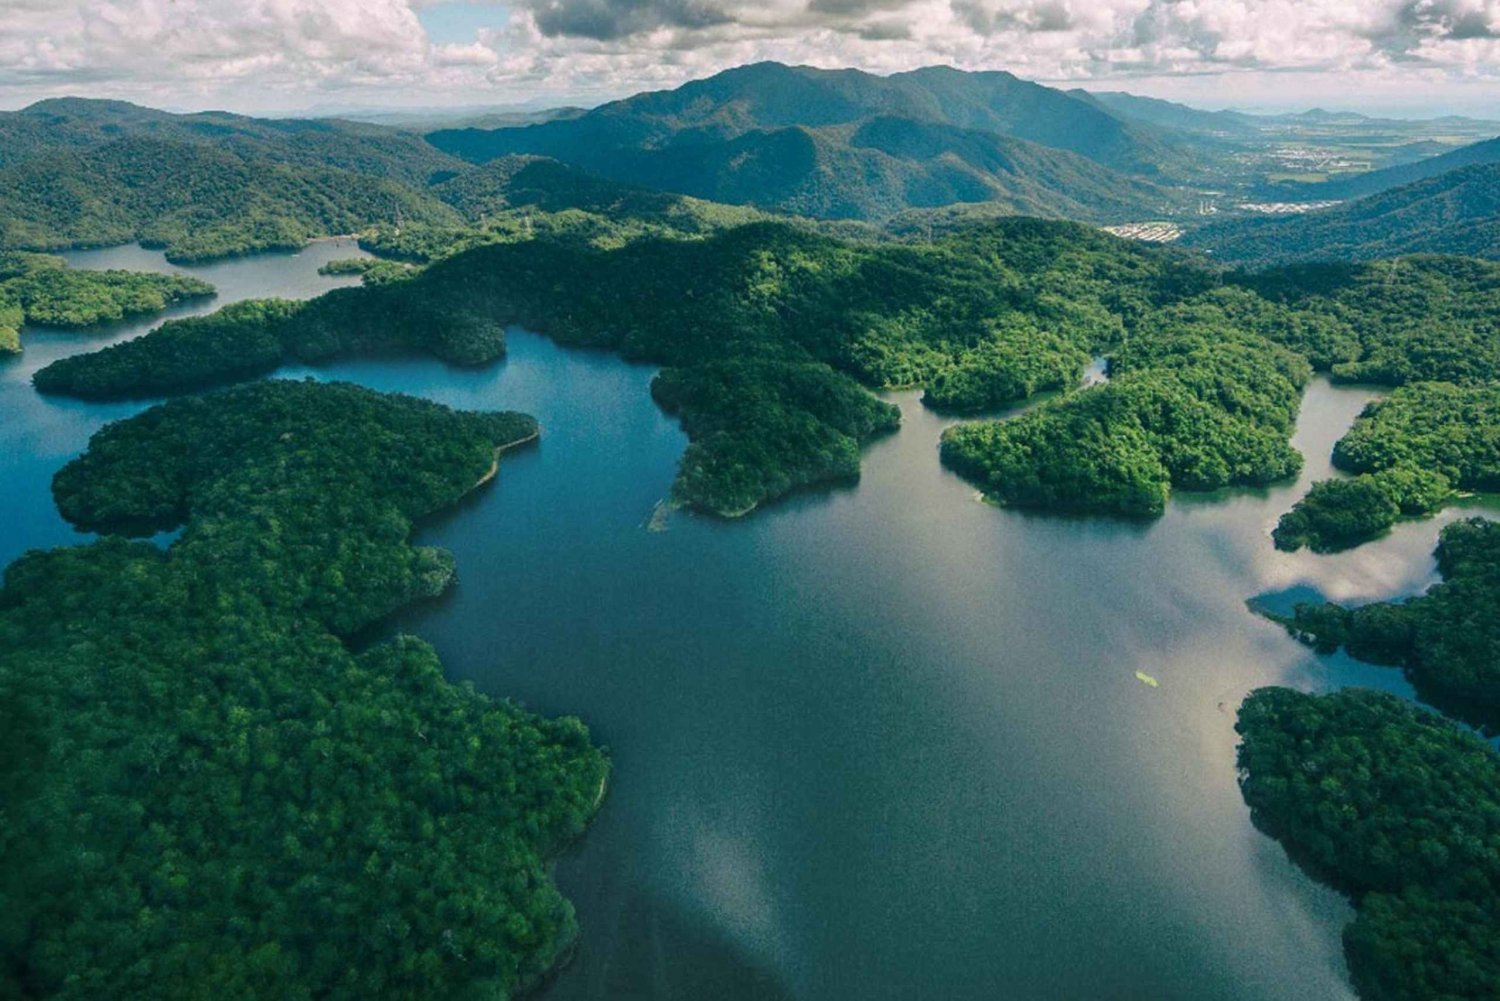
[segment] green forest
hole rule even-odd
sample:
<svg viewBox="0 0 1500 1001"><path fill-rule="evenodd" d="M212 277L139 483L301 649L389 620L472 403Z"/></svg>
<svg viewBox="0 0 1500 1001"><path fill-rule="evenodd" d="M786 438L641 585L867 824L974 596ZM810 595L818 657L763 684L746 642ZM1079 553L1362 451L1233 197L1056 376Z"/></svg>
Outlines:
<svg viewBox="0 0 1500 1001"><path fill-rule="evenodd" d="M22 324L49 327L89 327L162 311L174 304L214 295L214 286L193 277L112 270L101 271L70 268L56 256L19 252L0 252L0 354L20 352Z"/></svg>
<svg viewBox="0 0 1500 1001"><path fill-rule="evenodd" d="M786 410L780 384L801 366L815 363L839 408L862 399L852 389L925 386L928 405L958 413L993 411L1078 383L1089 357L1109 355L1111 383L1065 397L1017 420L958 427L944 441L944 461L998 499L1018 505L1133 515L1159 515L1170 490L1267 484L1296 474L1301 460L1289 444L1302 389L1314 369L1342 378L1483 380L1500 360L1470 353L1496 319L1496 267L1435 258L1347 269L1301 268L1249 277L1227 274L1196 258L1133 244L1076 224L1000 218L925 244L850 242L784 223L754 223L695 240L644 238L615 249L547 238L470 248L432 264L411 280L332 292L307 304L246 303L211 317L169 323L147 338L57 362L35 377L42 391L104 399L192 389L270 370L287 358L315 360L373 347L407 346L461 364L482 364L503 354L503 326L515 322L570 344L607 348L672 369L722 362L758 362L734 395L687 394L678 410L697 446L676 487L679 500L703 510L734 515L803 484L851 475L848 428L872 428L859 406L838 414L794 403L797 417L735 435L723 433L727 420L757 394L764 408Z"/></svg>
<svg viewBox="0 0 1500 1001"><path fill-rule="evenodd" d="M1500 728L1500 602L1500 522L1477 518L1454 522L1443 529L1435 555L1443 580L1423 594L1403 601L1374 603L1349 609L1333 603L1300 603L1290 617L1279 618L1293 635L1326 653L1345 647L1351 655L1364 661L1401 667L1424 699L1472 722Z"/></svg>
<svg viewBox="0 0 1500 1001"><path fill-rule="evenodd" d="M128 535L181 525L182 533L166 550L111 534L90 545L29 553L8 568L0 595L0 796L5 818L0 827L0 992L11 998L509 998L535 984L566 952L576 932L573 910L551 882L548 860L581 831L602 797L608 764L577 719L547 720L446 681L432 648L407 636L354 652L343 639L404 604L442 592L454 575L451 555L407 542L413 520L452 504L494 471L501 449L536 436L536 422L518 413L458 413L427 401L314 382L265 382L161 405L98 432L85 454L59 471L53 489L63 515L80 528Z"/></svg>
<svg viewBox="0 0 1500 1001"><path fill-rule="evenodd" d="M1319 878L1351 894L1358 913L1343 935L1353 985L1365 1001L1418 1001L1492 998L1500 976L1500 765L1500 758L1477 737L1436 715L1383 692L1353 689L1316 697L1279 687L1254 691L1241 706L1237 728L1243 739L1238 755L1241 787L1255 824L1284 844L1290 856Z"/></svg>
<svg viewBox="0 0 1500 1001"><path fill-rule="evenodd" d="M1274 534L1278 548L1293 549L1306 545L1322 553L1347 548L1379 536L1400 518L1428 516L1440 511L1456 491L1500 491L1500 381L1467 385L1433 382L1401 386L1385 399L1370 404L1334 448L1333 464L1355 477L1320 482L1282 518Z"/></svg>

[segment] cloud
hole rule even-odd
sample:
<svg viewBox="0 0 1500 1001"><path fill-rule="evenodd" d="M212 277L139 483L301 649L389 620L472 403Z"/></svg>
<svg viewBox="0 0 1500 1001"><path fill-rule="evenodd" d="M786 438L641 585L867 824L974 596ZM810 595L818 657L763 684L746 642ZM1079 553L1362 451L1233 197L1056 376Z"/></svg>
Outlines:
<svg viewBox="0 0 1500 1001"><path fill-rule="evenodd" d="M823 66L854 65L882 73L940 62L968 69L999 68L1051 82L1125 78L1258 80L1268 74L1311 74L1336 91L1421 80L1424 87L1500 81L1500 0L494 0L144 0L5 0L0 6L0 94L7 103L69 91L180 105L220 102L288 107L337 100L353 103L443 103L462 93L463 102L602 98L677 83L746 61L769 59ZM440 44L429 39L423 20L450 13Z"/></svg>

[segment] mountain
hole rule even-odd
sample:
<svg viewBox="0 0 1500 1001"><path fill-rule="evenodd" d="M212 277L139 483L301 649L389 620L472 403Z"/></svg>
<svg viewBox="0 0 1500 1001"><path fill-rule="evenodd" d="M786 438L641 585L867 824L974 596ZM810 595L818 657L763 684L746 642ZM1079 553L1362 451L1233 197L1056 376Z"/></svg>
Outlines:
<svg viewBox="0 0 1500 1001"><path fill-rule="evenodd" d="M1076 89L1067 93L1081 100L1092 101L1118 117L1156 127L1217 137L1246 138L1255 136L1259 132L1258 116L1230 110L1208 111L1161 99L1117 91L1088 91Z"/></svg>
<svg viewBox="0 0 1500 1001"><path fill-rule="evenodd" d="M471 240L514 239L537 232L617 242L646 233L693 235L759 217L750 210L708 205L677 195L630 187L588 175L574 167L535 157L508 158L478 167L440 152L417 135L377 126L338 121L265 120L213 112L181 116L120 102L58 98L0 118L0 248L49 249L138 241L165 248L170 259L185 263L264 250L296 248L315 236L381 229L380 249L421 260Z"/></svg>
<svg viewBox="0 0 1500 1001"><path fill-rule="evenodd" d="M240 156L294 166L341 169L418 184L463 169L463 164L433 148L418 136L393 128L350 121L303 119L265 119L214 111L178 115L119 101L59 98L40 101L19 111L0 114L0 168L63 150L82 151L124 138L142 138L221 149Z"/></svg>
<svg viewBox="0 0 1500 1001"><path fill-rule="evenodd" d="M1500 161L1467 166L1321 211L1290 217L1231 220L1207 226L1186 234L1183 243L1208 250L1227 261L1256 267L1300 261L1366 260L1418 253L1458 254L1500 259Z"/></svg>
<svg viewBox="0 0 1500 1001"><path fill-rule="evenodd" d="M433 196L396 178L326 166L300 165L262 156L243 156L217 146L132 136L80 151L55 151L0 169L0 248L45 249L109 245L136 240L165 249L170 260L185 263L272 249L296 249L311 237L350 232L391 218L456 223L459 216Z"/></svg>
<svg viewBox="0 0 1500 1001"><path fill-rule="evenodd" d="M1147 180L1181 167L1187 154L1157 131L1128 124L1091 102L999 72L967 73L937 66L883 78L855 70L829 71L762 63L727 71L670 91L647 93L600 107L577 118L519 128L444 130L427 135L435 147L477 163L518 152L556 157L615 180L718 200L833 218L879 218L909 207L995 200L1012 204L1017 212L1112 220L1160 213L1170 197Z"/></svg>

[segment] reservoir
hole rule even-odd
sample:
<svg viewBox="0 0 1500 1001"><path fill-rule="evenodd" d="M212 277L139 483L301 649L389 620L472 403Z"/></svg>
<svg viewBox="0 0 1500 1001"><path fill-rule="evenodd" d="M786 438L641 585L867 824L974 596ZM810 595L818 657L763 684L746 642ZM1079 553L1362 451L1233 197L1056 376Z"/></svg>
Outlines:
<svg viewBox="0 0 1500 1001"><path fill-rule="evenodd" d="M543 422L541 443L506 457L497 482L419 529L418 540L454 551L460 582L446 597L406 611L390 625L435 644L450 676L547 714L578 714L614 758L609 795L589 832L558 865L558 881L577 907L582 935L572 962L541 992L550 1001L589 999L1245 999L1350 999L1339 937L1351 909L1291 865L1278 845L1254 829L1236 786L1234 712L1248 690L1273 683L1311 691L1366 684L1409 694L1398 672L1314 654L1244 608L1246 599L1310 588L1342 601L1364 601L1417 591L1435 579L1431 552L1441 525L1470 511L1400 526L1386 539L1334 557L1275 552L1269 529L1313 480L1329 476L1328 452L1372 393L1315 382L1308 392L1295 442L1307 458L1300 481L1265 491L1176 497L1155 523L1047 517L993 508L938 464L938 434L952 421L925 410L914 393L890 394L905 415L901 430L867 448L859 484L798 496L732 523L678 513L653 520L686 439L647 395L652 370L513 330L504 363L458 370L421 357L354 360L279 374L351 381L473 409L523 409ZM86 542L54 513L47 482L99 426L146 404L101 405L37 397L29 375L53 358L148 330L150 320L96 335L26 330L22 358L0 363L4 492L0 561L33 547ZM243 296L309 296L348 280L317 277L317 265L352 250L318 243L297 255L263 256L189 270L221 288L214 307ZM68 255L76 266L169 269L158 253L122 248Z"/></svg>

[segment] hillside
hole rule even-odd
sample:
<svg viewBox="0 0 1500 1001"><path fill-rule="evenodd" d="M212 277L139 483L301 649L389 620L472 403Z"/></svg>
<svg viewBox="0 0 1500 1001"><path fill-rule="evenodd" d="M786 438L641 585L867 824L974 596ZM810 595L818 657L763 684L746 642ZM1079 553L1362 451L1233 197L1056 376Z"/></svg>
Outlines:
<svg viewBox="0 0 1500 1001"><path fill-rule="evenodd" d="M136 136L81 151L55 151L0 170L0 247L43 250L133 242L164 248L170 261L186 263L265 250L298 248L313 236L344 233L395 218L432 222L457 221L457 214L426 192L392 178L330 167L301 166L203 145Z"/></svg>
<svg viewBox="0 0 1500 1001"><path fill-rule="evenodd" d="M1096 104L1001 73L964 73L939 66L881 78L855 70L826 71L764 63L730 70L670 91L647 93L609 104L577 118L520 128L445 130L428 134L434 146L477 163L510 154L541 154L569 162L612 179L729 202L835 218L879 218L908 207L995 200L1014 203L1018 212L1102 219L1163 212L1164 193L1140 178L1167 178L1189 169L1184 147L1156 129L1126 123Z"/></svg>
<svg viewBox="0 0 1500 1001"><path fill-rule="evenodd" d="M258 119L218 112L176 115L122 102L65 98L42 101L20 111L0 114L0 247L43 250L137 241L164 248L172 261L189 262L265 250L297 248L314 236L347 232L392 219L454 224L459 217L425 189L467 168L411 134L367 124L330 121Z"/></svg>
<svg viewBox="0 0 1500 1001"><path fill-rule="evenodd" d="M1225 261L1255 267L1301 261L1367 260L1419 253L1438 253L1500 258L1500 162L1465 167L1328 209L1299 216L1230 220L1186 233L1183 244L1207 250Z"/></svg>
<svg viewBox="0 0 1500 1001"><path fill-rule="evenodd" d="M15 112L0 112L0 168L64 150L83 151L125 138L144 138L223 149L245 157L296 166L340 169L425 185L464 167L410 132L370 124L333 120L293 119L265 119L221 112L174 114L119 101L59 98L41 101Z"/></svg>
<svg viewBox="0 0 1500 1001"><path fill-rule="evenodd" d="M170 260L186 263L265 250L295 249L314 236L379 230L368 243L380 251L421 261L475 243L547 233L615 244L643 234L692 235L759 217L755 213L619 184L537 156L512 158L478 167L447 156L413 134L359 123L300 120L264 120L213 112L178 116L120 102L57 98L0 118L0 248L50 250L138 241L165 249Z"/></svg>

